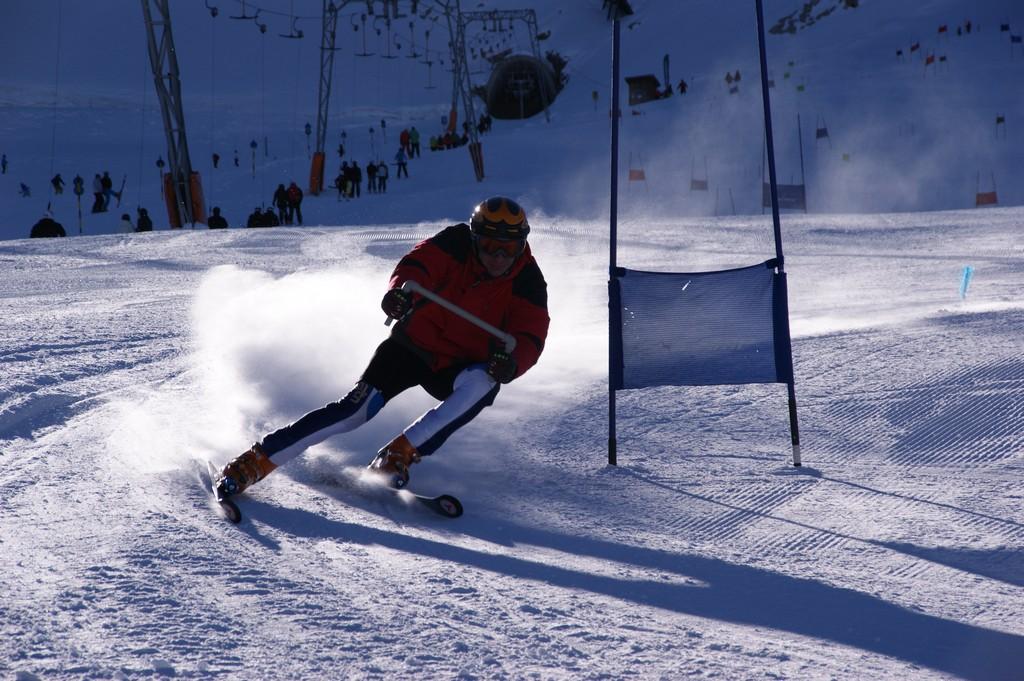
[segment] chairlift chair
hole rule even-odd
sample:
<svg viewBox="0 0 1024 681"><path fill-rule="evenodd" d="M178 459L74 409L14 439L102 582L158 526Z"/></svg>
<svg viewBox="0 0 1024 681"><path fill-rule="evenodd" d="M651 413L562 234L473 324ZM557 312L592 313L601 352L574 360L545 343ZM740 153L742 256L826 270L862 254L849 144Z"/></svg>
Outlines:
<svg viewBox="0 0 1024 681"><path fill-rule="evenodd" d="M277 34L281 37L289 39L301 39L305 36L302 30L297 28L296 25L299 18L293 16L291 19L291 30L289 34Z"/></svg>
<svg viewBox="0 0 1024 681"><path fill-rule="evenodd" d="M362 52L356 52L355 55L361 57L365 57L372 56L374 53L367 52L366 37L366 28L367 14L361 14L360 17L362 33ZM355 16L353 15L350 21L354 31L360 31L360 26L355 24Z"/></svg>

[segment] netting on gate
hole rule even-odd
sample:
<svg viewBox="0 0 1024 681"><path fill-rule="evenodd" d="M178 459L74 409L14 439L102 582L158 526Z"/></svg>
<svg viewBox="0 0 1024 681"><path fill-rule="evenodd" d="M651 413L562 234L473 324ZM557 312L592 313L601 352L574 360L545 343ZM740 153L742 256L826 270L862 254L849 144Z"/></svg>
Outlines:
<svg viewBox="0 0 1024 681"><path fill-rule="evenodd" d="M709 385L790 382L793 374L787 316L785 274L777 271L773 260L755 266L720 271L692 273L653 273L619 268L612 282L612 313L619 317L612 322L613 388L623 389L670 385Z"/></svg>

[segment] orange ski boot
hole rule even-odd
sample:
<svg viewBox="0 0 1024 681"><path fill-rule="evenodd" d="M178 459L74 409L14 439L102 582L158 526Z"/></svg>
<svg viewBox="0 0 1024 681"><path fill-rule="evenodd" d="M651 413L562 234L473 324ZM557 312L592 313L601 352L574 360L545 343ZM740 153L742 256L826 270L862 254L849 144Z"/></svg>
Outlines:
<svg viewBox="0 0 1024 681"><path fill-rule="evenodd" d="M420 461L421 458L415 447L411 444L403 433L379 451L374 459L368 466L370 470L385 476L389 485L396 489L403 489L409 481L409 466Z"/></svg>
<svg viewBox="0 0 1024 681"><path fill-rule="evenodd" d="M225 466L220 475L216 488L218 495L223 499L240 493L253 484L264 478L277 467L263 451L259 444L254 444L251 449L240 455Z"/></svg>

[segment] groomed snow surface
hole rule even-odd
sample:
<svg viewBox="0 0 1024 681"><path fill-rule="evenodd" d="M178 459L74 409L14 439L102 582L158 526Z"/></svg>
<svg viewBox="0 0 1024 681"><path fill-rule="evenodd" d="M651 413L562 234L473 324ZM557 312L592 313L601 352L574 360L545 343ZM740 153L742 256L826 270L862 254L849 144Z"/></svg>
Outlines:
<svg viewBox="0 0 1024 681"><path fill-rule="evenodd" d="M535 220L534 248L549 280L553 324L541 364L502 391L495 405L412 471L416 490L460 496L467 514L453 521L407 506L360 483L358 471L379 447L432 403L415 389L398 399L362 430L331 440L277 471L240 500L245 522L235 527L219 517L199 479L207 458L221 465L265 432L347 392L386 330L376 304L395 258L432 230L419 226L168 232L9 242L0 247L4 299L0 495L0 668L15 678L560 678L1019 679L1024 668L1024 549L1022 411L1020 208L953 213L787 217L790 294L804 467L791 467L784 386L652 389L619 393L619 467L606 466L606 253L600 223ZM769 222L761 217L623 224L619 261L661 270L682 261L712 268L764 260ZM965 300L959 297L962 267L976 270Z"/></svg>

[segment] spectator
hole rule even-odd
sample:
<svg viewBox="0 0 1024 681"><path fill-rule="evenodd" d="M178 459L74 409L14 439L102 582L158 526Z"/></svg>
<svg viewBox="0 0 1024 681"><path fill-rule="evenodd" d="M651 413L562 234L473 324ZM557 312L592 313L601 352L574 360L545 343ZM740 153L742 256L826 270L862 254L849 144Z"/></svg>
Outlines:
<svg viewBox="0 0 1024 681"><path fill-rule="evenodd" d="M121 219L119 223L118 230L121 233L131 233L135 231L135 226L132 224L129 213L124 213L126 214L122 214Z"/></svg>
<svg viewBox="0 0 1024 681"><path fill-rule="evenodd" d="M136 232L148 232L153 231L153 224L151 219L148 214L148 209L139 207L137 211L138 212L138 216L135 229Z"/></svg>
<svg viewBox="0 0 1024 681"><path fill-rule="evenodd" d="M400 134L399 139L401 148L407 155L411 156L411 149L410 144L411 140L410 133L408 129L403 129Z"/></svg>
<svg viewBox="0 0 1024 681"><path fill-rule="evenodd" d="M273 227L280 226L281 222L279 221L272 208L268 206L264 212L259 226L264 227Z"/></svg>
<svg viewBox="0 0 1024 681"><path fill-rule="evenodd" d="M344 196L345 192L345 183L346 181L344 172L339 172L337 177L334 178L334 184L338 191L338 201L341 201L342 196Z"/></svg>
<svg viewBox="0 0 1024 681"><path fill-rule="evenodd" d="M30 238L47 238L66 237L66 232L62 225L54 220L48 212L31 228Z"/></svg>
<svg viewBox="0 0 1024 681"><path fill-rule="evenodd" d="M352 168L352 175L355 197L361 197L361 185L363 177L362 171L357 162L353 160L351 168Z"/></svg>
<svg viewBox="0 0 1024 681"><path fill-rule="evenodd" d="M387 183L389 172L387 165L383 161L379 161L377 168L378 193L386 193Z"/></svg>
<svg viewBox="0 0 1024 681"><path fill-rule="evenodd" d="M400 147L394 158L395 158L397 167L396 178L401 178L404 172L405 177L408 178L407 159L404 148Z"/></svg>
<svg viewBox="0 0 1024 681"><path fill-rule="evenodd" d="M342 179L342 191L346 199L351 197L351 192L350 183L352 177L348 162L342 162L340 170L340 176Z"/></svg>
<svg viewBox="0 0 1024 681"><path fill-rule="evenodd" d="M377 193L377 166L372 160L366 164L366 171L368 186L367 188L369 193Z"/></svg>
<svg viewBox="0 0 1024 681"><path fill-rule="evenodd" d="M64 185L65 184L59 172L51 179L51 183L54 189L55 194L59 195L63 193Z"/></svg>
<svg viewBox="0 0 1024 681"><path fill-rule="evenodd" d="M256 207L252 213L248 216L246 225L248 228L262 227L263 216L259 207Z"/></svg>
<svg viewBox="0 0 1024 681"><path fill-rule="evenodd" d="M213 152L212 157L213 168L217 170L220 158L220 157L218 153L214 153Z"/></svg>
<svg viewBox="0 0 1024 681"><path fill-rule="evenodd" d="M0 174L6 174L8 165L8 161L5 152L0 158Z"/></svg>
<svg viewBox="0 0 1024 681"><path fill-rule="evenodd" d="M409 132L410 158L420 157L420 134L414 125Z"/></svg>
<svg viewBox="0 0 1024 681"><path fill-rule="evenodd" d="M278 185L273 195L272 200L273 205L278 209L279 220L279 224L290 224L292 220L291 213L289 209L289 202L288 193L283 183Z"/></svg>
<svg viewBox="0 0 1024 681"><path fill-rule="evenodd" d="M297 224L302 225L303 221L301 210L301 203L303 199L303 192L293 180L288 187L287 194L289 211L289 217L293 217L297 220Z"/></svg>
<svg viewBox="0 0 1024 681"><path fill-rule="evenodd" d="M209 229L224 229L228 228L228 224L225 218L221 215L221 211L220 207L212 207L212 214L208 219L207 224Z"/></svg>

